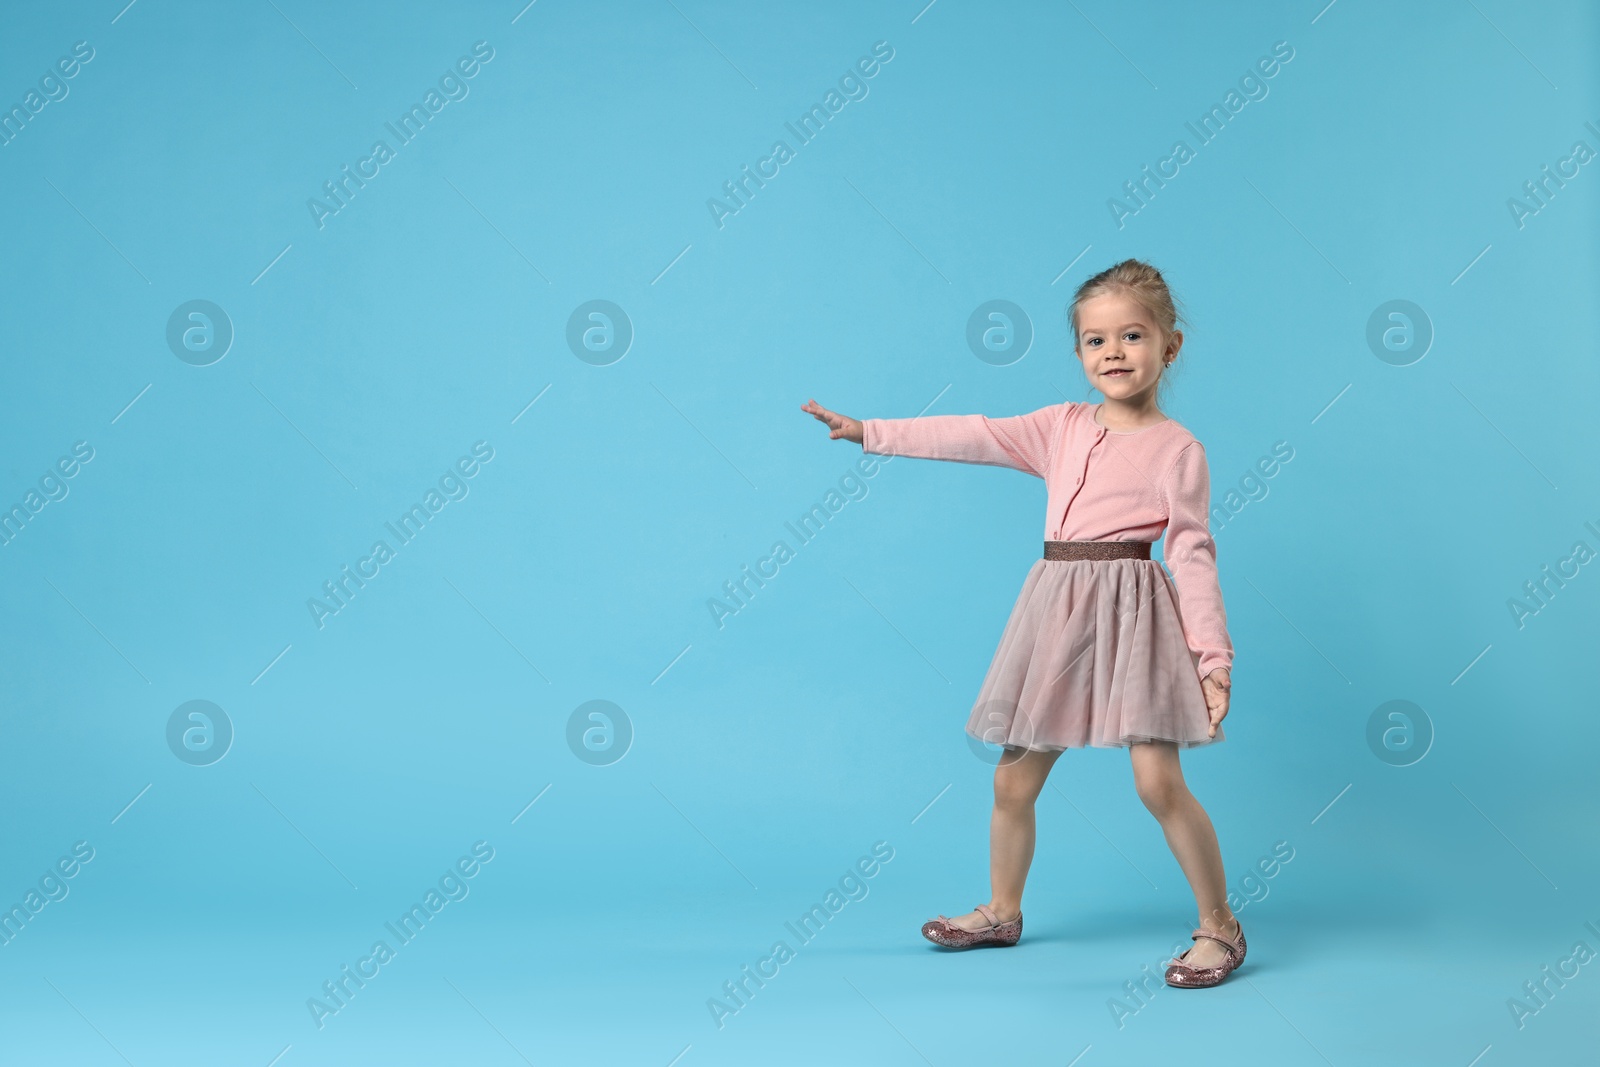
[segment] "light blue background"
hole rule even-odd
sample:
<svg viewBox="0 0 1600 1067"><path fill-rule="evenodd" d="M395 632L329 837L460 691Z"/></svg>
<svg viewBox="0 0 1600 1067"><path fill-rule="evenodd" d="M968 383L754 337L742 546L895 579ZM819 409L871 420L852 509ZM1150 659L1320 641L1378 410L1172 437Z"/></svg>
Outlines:
<svg viewBox="0 0 1600 1067"><path fill-rule="evenodd" d="M1594 563L1519 628L1507 603L1581 541L1600 551L1594 412L1598 164L1590 163L1521 228L1506 203L1600 124L1594 8L1578 3L932 4L533 4L7 4L0 36L0 102L10 108L80 39L95 56L0 152L6 254L0 258L0 502L9 509L79 440L95 455L0 553L6 825L0 896L9 907L79 840L95 855L0 953L7 1063L258 1064L1144 1064L1181 1050L1195 1063L1511 1064L1573 1061L1597 1039L1600 963L1586 966L1519 1030L1506 1003L1583 942L1600 952L1597 844ZM1242 909L1250 960L1220 989L1129 999L1123 985L1186 945L1195 904L1118 751L1069 752L1044 791L1023 943L1011 951L940 954L916 934L923 920L986 900L990 771L961 729L1042 531L1043 484L1014 471L895 459L721 629L706 605L849 472L859 455L798 409L808 397L854 417L1021 412L1092 395L1071 352L1062 312L1082 279L1130 255L1162 268L1191 320L1167 410L1206 444L1217 504L1231 486L1255 496L1215 531L1237 669L1226 743L1185 756L1187 778L1215 822L1234 886L1281 840L1295 853ZM319 1030L305 1004L480 839L496 850L469 887ZM321 630L305 604L479 440L495 458ZM305 206L480 39L495 58L322 229ZM719 230L705 205L880 40L895 54L821 133ZM1122 229L1105 205L1282 40L1293 60ZM880 840L894 858L720 1030L706 1006ZM237 734L220 762L191 767L166 747L167 717L194 698L220 704ZM995 367L966 347L967 317L991 298L1024 307L1037 335L1024 359ZM237 334L224 359L197 368L167 348L168 316L194 298L225 308ZM624 359L594 367L566 346L568 315L594 298L621 305L637 333ZM1367 347L1368 316L1395 298L1421 305L1436 334L1424 359L1395 367ZM1421 762L1392 767L1365 740L1374 709L1398 698L1422 707L1436 736ZM600 698L623 708L635 737L619 762L586 765L565 741L573 709ZM1295 452L1270 481L1248 479L1278 441Z"/></svg>

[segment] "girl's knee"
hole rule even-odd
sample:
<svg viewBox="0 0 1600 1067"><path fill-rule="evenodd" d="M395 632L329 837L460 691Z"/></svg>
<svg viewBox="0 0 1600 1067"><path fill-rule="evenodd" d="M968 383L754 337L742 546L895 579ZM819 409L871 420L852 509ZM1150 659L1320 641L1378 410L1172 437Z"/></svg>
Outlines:
<svg viewBox="0 0 1600 1067"><path fill-rule="evenodd" d="M1152 813L1159 817L1171 811L1188 799L1189 795L1175 748L1171 743L1152 743L1131 746L1132 767L1136 791L1141 800Z"/></svg>
<svg viewBox="0 0 1600 1067"><path fill-rule="evenodd" d="M1025 810L1035 803L1054 759L1052 754L1026 752L1012 758L1012 752L1008 748L1007 757L997 765L994 780L994 797L996 807L1005 810Z"/></svg>
<svg viewBox="0 0 1600 1067"><path fill-rule="evenodd" d="M1136 774L1135 785L1139 798L1152 813L1159 817L1173 810L1187 798L1188 790L1181 777L1162 773Z"/></svg>
<svg viewBox="0 0 1600 1067"><path fill-rule="evenodd" d="M1030 789L1018 782L1004 783L996 781L995 786L995 807L1003 811L1026 811L1038 802L1038 790Z"/></svg>
<svg viewBox="0 0 1600 1067"><path fill-rule="evenodd" d="M1008 811L1021 811L1030 808L1036 802L1039 790L1026 781L1014 776L997 775L994 784L994 801L996 808Z"/></svg>

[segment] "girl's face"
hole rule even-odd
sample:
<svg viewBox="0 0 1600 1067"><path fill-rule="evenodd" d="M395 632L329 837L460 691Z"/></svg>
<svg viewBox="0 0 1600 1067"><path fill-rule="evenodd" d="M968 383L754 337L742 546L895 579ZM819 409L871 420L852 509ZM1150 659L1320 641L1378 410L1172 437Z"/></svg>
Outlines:
<svg viewBox="0 0 1600 1067"><path fill-rule="evenodd" d="M1164 338L1147 309L1125 293L1108 293L1088 299L1079 308L1079 322L1076 351L1090 384L1110 399L1136 402L1155 389L1167 359L1175 357L1182 341L1181 331Z"/></svg>

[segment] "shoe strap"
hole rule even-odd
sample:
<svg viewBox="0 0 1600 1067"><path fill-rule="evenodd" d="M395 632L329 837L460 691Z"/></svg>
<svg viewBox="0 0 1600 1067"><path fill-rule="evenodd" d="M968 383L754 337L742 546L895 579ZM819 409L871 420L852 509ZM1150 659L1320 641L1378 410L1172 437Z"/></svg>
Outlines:
<svg viewBox="0 0 1600 1067"><path fill-rule="evenodd" d="M975 910L983 916L988 922L991 928L1001 925L993 911L986 904L979 904L975 906Z"/></svg>
<svg viewBox="0 0 1600 1067"><path fill-rule="evenodd" d="M1203 928L1196 928L1191 935L1191 939L1208 938L1220 942L1235 952L1240 952L1241 948L1237 939L1230 938L1223 934ZM1242 936L1242 925L1239 929Z"/></svg>

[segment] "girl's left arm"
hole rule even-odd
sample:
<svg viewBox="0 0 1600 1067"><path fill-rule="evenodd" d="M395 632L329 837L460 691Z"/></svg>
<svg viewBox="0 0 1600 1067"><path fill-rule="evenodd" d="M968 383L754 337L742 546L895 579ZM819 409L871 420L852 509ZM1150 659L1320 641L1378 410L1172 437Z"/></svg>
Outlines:
<svg viewBox="0 0 1600 1067"><path fill-rule="evenodd" d="M1165 538L1164 556L1178 590L1186 640L1189 648L1199 655L1198 673L1201 680L1218 667L1231 670L1233 654L1217 572L1215 543L1209 532L1209 471L1203 446L1195 440L1181 452L1163 486L1169 515Z"/></svg>

